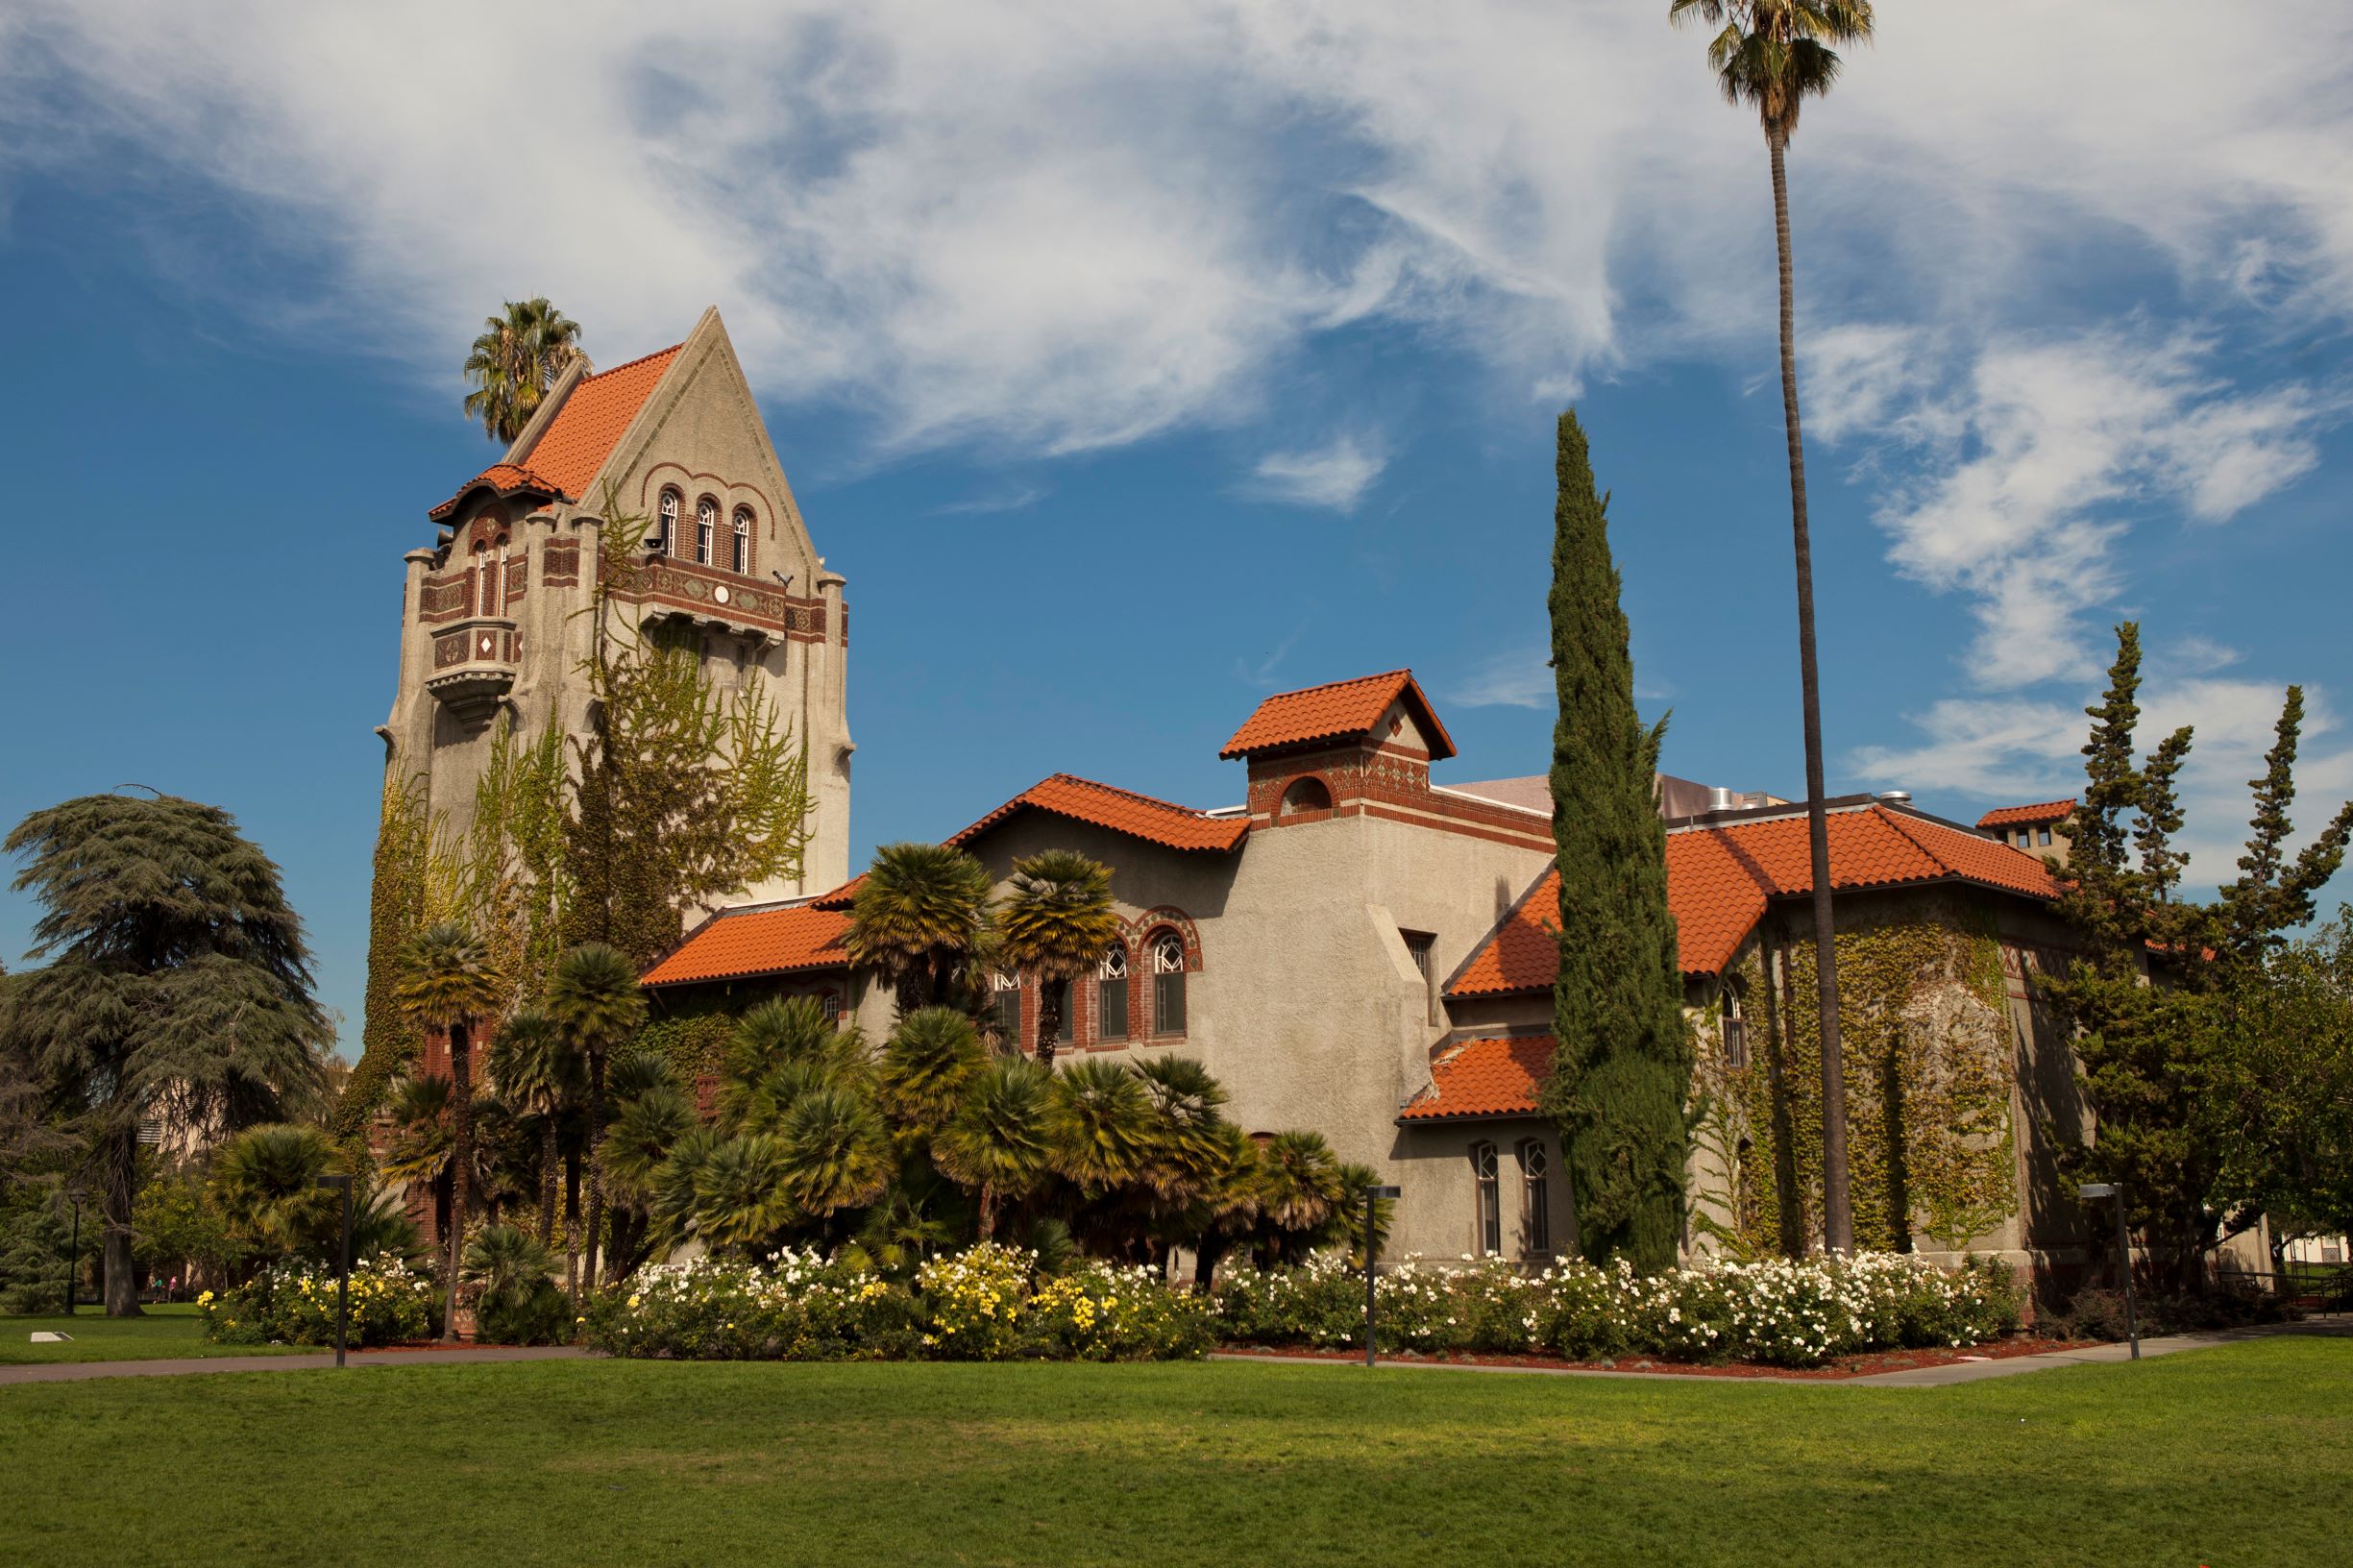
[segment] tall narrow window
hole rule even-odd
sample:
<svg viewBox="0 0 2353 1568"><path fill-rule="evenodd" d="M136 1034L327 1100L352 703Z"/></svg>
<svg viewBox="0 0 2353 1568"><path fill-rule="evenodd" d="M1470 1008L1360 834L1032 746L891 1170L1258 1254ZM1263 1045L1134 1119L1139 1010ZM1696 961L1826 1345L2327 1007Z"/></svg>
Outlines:
<svg viewBox="0 0 2353 1568"><path fill-rule="evenodd" d="M1434 936L1428 933L1401 931L1401 935L1423 982L1425 996L1425 1022L1435 1021L1436 994L1436 978L1434 970Z"/></svg>
<svg viewBox="0 0 2353 1568"><path fill-rule="evenodd" d="M1184 941L1178 933L1169 930L1154 939L1151 949L1154 985L1154 1008L1153 1030L1156 1035L1178 1035L1186 1032L1186 958Z"/></svg>
<svg viewBox="0 0 2353 1568"><path fill-rule="evenodd" d="M715 502L706 496L699 502L697 516L695 560L700 564L711 565L718 509Z"/></svg>
<svg viewBox="0 0 2353 1568"><path fill-rule="evenodd" d="M1744 1004L1740 989L1736 984L1727 983L1721 992L1721 1043L1726 1066L1738 1069L1747 1066Z"/></svg>
<svg viewBox="0 0 2353 1568"><path fill-rule="evenodd" d="M1129 1035L1129 973L1126 948L1123 943L1109 947L1099 964L1097 981L1097 1037L1104 1041L1125 1041Z"/></svg>
<svg viewBox="0 0 2353 1568"><path fill-rule="evenodd" d="M677 552L677 535L681 500L678 492L665 489L661 494L659 502L659 553L674 557Z"/></svg>
<svg viewBox="0 0 2353 1568"><path fill-rule="evenodd" d="M1067 1044L1075 1041L1075 1025L1074 988L1070 980L1066 978L1050 982L1058 1000L1058 1022L1056 1037L1058 1043Z"/></svg>
<svg viewBox="0 0 2353 1568"><path fill-rule="evenodd" d="M752 527L751 513L748 509L740 508L734 513L731 568L738 575L748 575L750 569L750 550Z"/></svg>
<svg viewBox="0 0 2353 1568"><path fill-rule="evenodd" d="M1521 1227L1523 1256L1545 1257L1551 1254L1548 1180L1549 1157L1542 1141L1532 1139L1519 1144L1518 1157L1522 1185Z"/></svg>
<svg viewBox="0 0 2353 1568"><path fill-rule="evenodd" d="M996 1030L1002 1040L1011 1044L1017 1044L1020 1039L1021 1012L1021 991L1018 977L1002 974L992 976L992 1016Z"/></svg>
<svg viewBox="0 0 2353 1568"><path fill-rule="evenodd" d="M2047 825L2037 829L2037 842L2039 846L2049 846L2052 843L2052 832L2050 827Z"/></svg>
<svg viewBox="0 0 2353 1568"><path fill-rule="evenodd" d="M1475 1183L1477 1244L1482 1256L1500 1256L1502 1238L1498 1151L1493 1143L1482 1142L1472 1146L1471 1157Z"/></svg>

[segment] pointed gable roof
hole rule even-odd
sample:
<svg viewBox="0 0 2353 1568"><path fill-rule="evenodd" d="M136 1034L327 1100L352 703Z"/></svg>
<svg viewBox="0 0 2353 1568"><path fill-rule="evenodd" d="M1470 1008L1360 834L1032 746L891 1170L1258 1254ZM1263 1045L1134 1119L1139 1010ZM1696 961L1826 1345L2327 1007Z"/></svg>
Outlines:
<svg viewBox="0 0 2353 1568"><path fill-rule="evenodd" d="M1038 810L1180 850L1231 851L1248 834L1248 821L1240 816L1219 817L1065 773L1056 773L1017 796L944 842L960 846L1021 810Z"/></svg>
<svg viewBox="0 0 2353 1568"><path fill-rule="evenodd" d="M554 484L567 499L582 500L606 461L684 345L680 344L576 380L549 423L527 449L510 454L510 460L529 467Z"/></svg>
<svg viewBox="0 0 2353 1568"><path fill-rule="evenodd" d="M1282 694L1264 699L1222 749L1219 756L1229 759L1294 747L1368 735L1392 704L1402 698L1428 741L1432 761L1453 756L1456 749L1409 668Z"/></svg>
<svg viewBox="0 0 2353 1568"><path fill-rule="evenodd" d="M438 522L454 513L466 497L478 489L488 489L500 497L522 493L534 493L552 497L563 493L559 485L529 469L512 463L501 462L486 469L470 480L447 501L432 509L428 516Z"/></svg>

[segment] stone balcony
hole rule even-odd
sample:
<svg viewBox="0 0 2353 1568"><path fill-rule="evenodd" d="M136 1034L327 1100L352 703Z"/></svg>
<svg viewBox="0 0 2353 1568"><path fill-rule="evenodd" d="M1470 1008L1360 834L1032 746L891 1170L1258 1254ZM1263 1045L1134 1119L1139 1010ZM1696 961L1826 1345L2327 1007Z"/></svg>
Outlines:
<svg viewBox="0 0 2353 1568"><path fill-rule="evenodd" d="M427 690L440 702L460 712L483 709L507 694L517 678L523 637L512 620L478 617L435 632L432 641L432 669L426 682Z"/></svg>
<svg viewBox="0 0 2353 1568"><path fill-rule="evenodd" d="M676 616L719 629L759 634L770 639L817 642L825 640L826 607L821 600L794 595L776 586L710 566L667 556L657 556L625 569L615 584L616 596L635 602L646 621Z"/></svg>

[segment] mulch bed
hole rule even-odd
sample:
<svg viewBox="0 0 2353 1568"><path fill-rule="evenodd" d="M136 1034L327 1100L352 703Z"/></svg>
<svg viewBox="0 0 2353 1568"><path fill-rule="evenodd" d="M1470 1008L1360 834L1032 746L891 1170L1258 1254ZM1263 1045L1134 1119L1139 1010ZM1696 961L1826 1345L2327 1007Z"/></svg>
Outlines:
<svg viewBox="0 0 2353 1568"><path fill-rule="evenodd" d="M1383 1362L1586 1371L1648 1372L1665 1375L1837 1381L1879 1373L1949 1364L1961 1361L2007 1359L2086 1347L2087 1342L2018 1336L1991 1344L1957 1350L1947 1348L1882 1351L1842 1358L1817 1368L1792 1368L1746 1363L1684 1363L1646 1358L1629 1358L1613 1361L1576 1361L1545 1357L1521 1355L1381 1353ZM1322 1361L1362 1361L1361 1352L1340 1353L1297 1348L1231 1344L1221 1349L1257 1356Z"/></svg>

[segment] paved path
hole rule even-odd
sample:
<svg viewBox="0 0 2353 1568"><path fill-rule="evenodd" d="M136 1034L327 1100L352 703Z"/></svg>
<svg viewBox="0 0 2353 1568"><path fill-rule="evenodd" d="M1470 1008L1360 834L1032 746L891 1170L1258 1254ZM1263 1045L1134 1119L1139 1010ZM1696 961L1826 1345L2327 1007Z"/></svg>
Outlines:
<svg viewBox="0 0 2353 1568"><path fill-rule="evenodd" d="M81 1381L103 1378L171 1376L250 1372L334 1369L334 1356L331 1351L312 1355L165 1359L41 1363L0 1366L0 1386L22 1384ZM578 1359L592 1354L582 1348L568 1347L460 1347L427 1351L357 1351L347 1353L350 1367L432 1365Z"/></svg>

